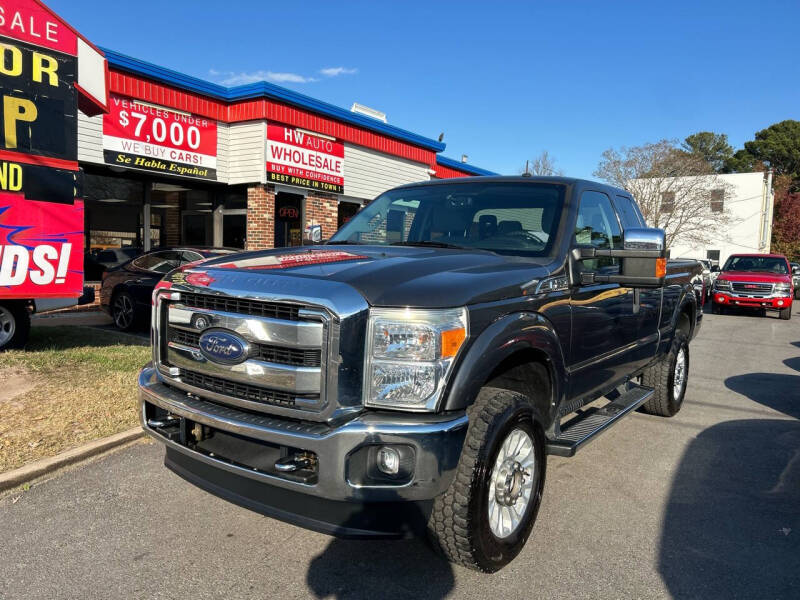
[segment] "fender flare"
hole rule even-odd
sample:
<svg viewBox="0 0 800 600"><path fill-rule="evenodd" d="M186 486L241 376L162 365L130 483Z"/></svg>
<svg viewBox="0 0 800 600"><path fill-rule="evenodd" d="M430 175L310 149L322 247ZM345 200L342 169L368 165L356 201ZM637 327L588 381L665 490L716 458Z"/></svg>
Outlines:
<svg viewBox="0 0 800 600"><path fill-rule="evenodd" d="M557 412L557 408L566 391L567 376L561 343L551 323L540 314L526 312L509 314L495 321L485 329L468 348L467 352L457 365L455 375L446 388L444 410L462 410L472 405L479 391L494 370L506 359L516 353L527 350L535 350L545 356L552 386L550 401L533 407L545 428L549 427Z"/></svg>
<svg viewBox="0 0 800 600"><path fill-rule="evenodd" d="M702 310L702 307L698 307L695 293L691 283L686 287L682 288L682 294L679 300L676 304L676 308L671 319L671 326L672 332L676 331L678 325L678 321L681 314L686 306L690 305L694 318L690 318L690 326L689 339L692 339L696 328L697 313Z"/></svg>

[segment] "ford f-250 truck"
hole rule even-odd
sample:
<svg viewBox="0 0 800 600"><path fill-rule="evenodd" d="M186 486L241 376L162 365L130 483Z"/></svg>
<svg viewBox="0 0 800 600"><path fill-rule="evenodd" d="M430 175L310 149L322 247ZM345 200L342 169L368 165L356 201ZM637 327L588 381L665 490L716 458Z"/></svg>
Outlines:
<svg viewBox="0 0 800 600"><path fill-rule="evenodd" d="M729 257L714 283L712 298L712 311L717 314L723 314L729 307L754 308L762 311L771 310L778 311L780 319L787 320L791 318L794 288L790 264L785 256L774 254L736 254Z"/></svg>
<svg viewBox="0 0 800 600"><path fill-rule="evenodd" d="M694 286L702 286L700 265L690 260L667 264L664 231L646 228L636 203L626 191L587 181L566 178L495 177L429 182L389 190L363 209L323 246L243 253L188 266L168 274L154 293L152 361L139 377L141 419L146 431L166 446L166 465L185 479L217 495L264 514L335 535L357 537L401 535L426 527L434 544L448 559L477 570L496 571L515 557L529 536L543 493L547 455L569 456L637 407L652 415L672 416L681 409L689 368L689 344L702 322Z"/></svg>

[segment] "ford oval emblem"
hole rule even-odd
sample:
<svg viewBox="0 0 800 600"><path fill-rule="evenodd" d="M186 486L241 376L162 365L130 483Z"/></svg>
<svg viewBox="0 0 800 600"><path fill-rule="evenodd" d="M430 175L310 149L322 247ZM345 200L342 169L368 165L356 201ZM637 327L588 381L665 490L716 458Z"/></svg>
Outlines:
<svg viewBox="0 0 800 600"><path fill-rule="evenodd" d="M199 342L200 352L209 360L216 363L225 364L237 364L246 360L249 352L249 346L248 342L232 332L220 329L211 329L204 332L199 338Z"/></svg>

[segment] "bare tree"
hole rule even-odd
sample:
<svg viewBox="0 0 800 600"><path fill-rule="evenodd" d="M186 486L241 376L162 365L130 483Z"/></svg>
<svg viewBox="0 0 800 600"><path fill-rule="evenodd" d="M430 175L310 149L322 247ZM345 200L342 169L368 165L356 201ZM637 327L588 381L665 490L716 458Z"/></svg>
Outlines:
<svg viewBox="0 0 800 600"><path fill-rule="evenodd" d="M525 166L520 170L521 174L527 173L536 176L560 176L564 174L560 169L556 169L556 160L545 149L536 157L527 161Z"/></svg>
<svg viewBox="0 0 800 600"><path fill-rule="evenodd" d="M733 188L717 175L706 160L700 155L681 151L672 140L663 140L656 142L617 150L612 148L605 151L594 175L631 192L638 203L648 225L665 229L668 247L678 242L690 245L705 245L731 223L731 214L723 199L732 197Z"/></svg>

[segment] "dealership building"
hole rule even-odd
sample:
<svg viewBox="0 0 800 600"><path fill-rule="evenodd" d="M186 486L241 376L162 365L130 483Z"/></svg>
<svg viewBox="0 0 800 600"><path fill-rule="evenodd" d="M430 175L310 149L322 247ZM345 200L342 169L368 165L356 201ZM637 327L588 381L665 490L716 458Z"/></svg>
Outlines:
<svg viewBox="0 0 800 600"><path fill-rule="evenodd" d="M383 119L347 110L266 82L227 88L104 49L108 63L109 113L89 117L80 112L78 124L78 160L84 172L86 250L134 245L146 249L158 246L190 245L221 246L255 249L300 245L306 228L321 229L321 238L328 238L364 204L393 186L430 179L493 174L485 170L441 156L445 144L387 124Z"/></svg>

